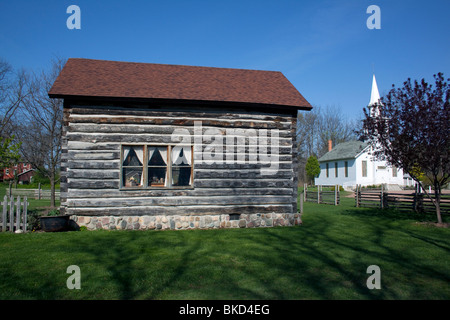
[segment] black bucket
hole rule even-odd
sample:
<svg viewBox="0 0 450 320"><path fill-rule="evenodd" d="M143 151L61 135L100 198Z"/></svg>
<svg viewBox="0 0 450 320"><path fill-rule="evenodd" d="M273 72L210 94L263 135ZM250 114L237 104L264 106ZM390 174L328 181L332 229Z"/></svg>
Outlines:
<svg viewBox="0 0 450 320"><path fill-rule="evenodd" d="M64 215L60 216L50 216L40 217L40 225L42 230L48 232L50 232L67 231L69 227L69 220L70 216L68 215Z"/></svg>

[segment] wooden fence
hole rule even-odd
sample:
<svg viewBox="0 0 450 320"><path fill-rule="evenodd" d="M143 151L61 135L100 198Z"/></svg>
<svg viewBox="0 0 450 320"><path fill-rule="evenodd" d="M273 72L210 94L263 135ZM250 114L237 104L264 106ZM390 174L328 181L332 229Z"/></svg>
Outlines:
<svg viewBox="0 0 450 320"><path fill-rule="evenodd" d="M6 188L6 194L10 196L17 196L26 197L38 200L45 199L50 199L51 197L51 190L45 189L26 189L18 188L20 189L10 188ZM60 199L60 191L55 191L55 199L58 200Z"/></svg>
<svg viewBox="0 0 450 320"><path fill-rule="evenodd" d="M321 204L340 205L340 198L339 185L331 186L335 190L324 190L322 185L317 186L317 190L308 190L306 183L304 186L304 193L303 191L304 201L314 202Z"/></svg>
<svg viewBox="0 0 450 320"><path fill-rule="evenodd" d="M27 217L27 208L29 204L25 195L23 203L21 201L21 197L19 196L16 201L15 201L13 196L9 197L5 195L3 203L1 201L2 208L1 225L2 232L8 231L12 232L20 230L23 232L26 232L28 228Z"/></svg>
<svg viewBox="0 0 450 320"><path fill-rule="evenodd" d="M410 211L431 213L435 213L435 207L430 198L423 193L411 192L413 193L402 193L386 191L383 189L372 189L362 190L360 186L358 186L355 193L355 201L356 207L375 207L383 209L385 208L394 209L405 211ZM441 204L440 202L441 213L446 214L450 214L450 194L441 194Z"/></svg>

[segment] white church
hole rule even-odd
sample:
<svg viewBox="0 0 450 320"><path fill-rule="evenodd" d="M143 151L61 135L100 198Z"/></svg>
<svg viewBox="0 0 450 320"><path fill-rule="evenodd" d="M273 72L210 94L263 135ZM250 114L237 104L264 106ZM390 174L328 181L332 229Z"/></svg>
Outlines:
<svg viewBox="0 0 450 320"><path fill-rule="evenodd" d="M389 189L394 189L404 185L404 179L403 170L390 165L385 161L377 161L371 154L371 147L365 142L355 140L350 142L341 143L333 147L330 140L327 153L318 159L321 170L319 175L315 180L315 185L338 185L342 186L346 189L353 189L358 185L366 186L371 185L379 185L383 184ZM369 107L374 105L379 102L380 97L375 77L373 74L372 89Z"/></svg>

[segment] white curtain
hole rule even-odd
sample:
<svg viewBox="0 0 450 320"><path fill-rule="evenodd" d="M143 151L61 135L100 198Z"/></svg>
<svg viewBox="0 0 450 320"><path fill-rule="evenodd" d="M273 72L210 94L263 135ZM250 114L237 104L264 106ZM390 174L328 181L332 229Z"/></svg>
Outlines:
<svg viewBox="0 0 450 320"><path fill-rule="evenodd" d="M143 147L135 147L134 150L138 158L138 159L143 166L144 160L144 154ZM141 178L140 185L142 186L144 183L144 176L142 172L141 173Z"/></svg>
<svg viewBox="0 0 450 320"><path fill-rule="evenodd" d="M123 163L124 163L131 149L131 147L129 146L124 146L123 149Z"/></svg>
<svg viewBox="0 0 450 320"><path fill-rule="evenodd" d="M176 165L182 164L186 164L191 165L192 161L192 151L190 146L180 147L182 146L177 146L172 149L172 163ZM181 150L183 150L183 156L181 157L180 158Z"/></svg>
<svg viewBox="0 0 450 320"><path fill-rule="evenodd" d="M138 158L138 159L143 166L144 155L143 152L143 147L135 147L134 150Z"/></svg>
<svg viewBox="0 0 450 320"><path fill-rule="evenodd" d="M154 152L156 149L155 147L148 147L149 154L148 157L148 161L150 161L152 157Z"/></svg>
<svg viewBox="0 0 450 320"><path fill-rule="evenodd" d="M172 164L180 164L182 159L179 158L181 151L183 148L179 146L177 146L172 148Z"/></svg>
<svg viewBox="0 0 450 320"><path fill-rule="evenodd" d="M166 165L167 163L167 148L157 148L160 153L163 160Z"/></svg>

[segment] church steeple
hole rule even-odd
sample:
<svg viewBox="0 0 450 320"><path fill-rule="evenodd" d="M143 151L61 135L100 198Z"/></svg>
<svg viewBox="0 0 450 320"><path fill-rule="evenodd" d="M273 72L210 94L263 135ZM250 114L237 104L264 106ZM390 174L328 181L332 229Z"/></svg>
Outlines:
<svg viewBox="0 0 450 320"><path fill-rule="evenodd" d="M369 104L369 106L371 106L379 102L380 97L377 85L375 75L373 75L372 85L371 96Z"/></svg>
<svg viewBox="0 0 450 320"><path fill-rule="evenodd" d="M376 79L374 74L373 76L372 85L370 101L368 107L370 111L371 116L377 116L379 113L378 106L376 105L380 103L380 95L378 89Z"/></svg>

